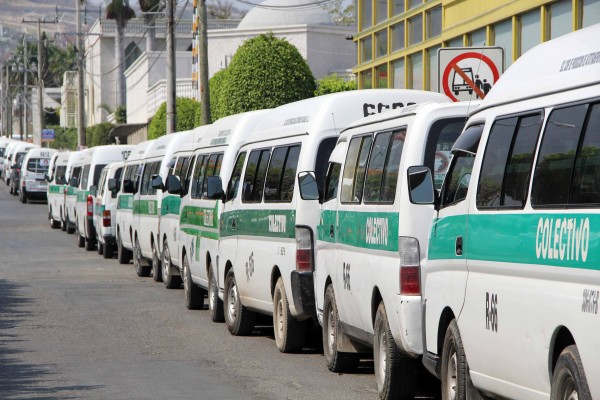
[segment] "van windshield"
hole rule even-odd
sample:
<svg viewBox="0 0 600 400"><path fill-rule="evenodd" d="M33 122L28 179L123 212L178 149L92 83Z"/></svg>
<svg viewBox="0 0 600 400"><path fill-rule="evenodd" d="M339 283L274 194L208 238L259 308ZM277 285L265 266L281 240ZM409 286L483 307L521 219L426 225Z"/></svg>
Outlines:
<svg viewBox="0 0 600 400"><path fill-rule="evenodd" d="M38 173L45 173L48 171L49 167L49 159L45 158L30 158L28 161L27 166L27 170L31 172Z"/></svg>
<svg viewBox="0 0 600 400"><path fill-rule="evenodd" d="M4 157L5 152L5 148L0 148L0 158Z"/></svg>

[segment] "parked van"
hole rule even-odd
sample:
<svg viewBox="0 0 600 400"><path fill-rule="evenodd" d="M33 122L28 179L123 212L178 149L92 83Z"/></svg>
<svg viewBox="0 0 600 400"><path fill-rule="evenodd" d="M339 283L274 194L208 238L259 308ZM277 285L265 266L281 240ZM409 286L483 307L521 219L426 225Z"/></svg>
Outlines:
<svg viewBox="0 0 600 400"><path fill-rule="evenodd" d="M9 144L15 142L13 139L2 137L0 137L0 178L4 178L4 163L6 150Z"/></svg>
<svg viewBox="0 0 600 400"><path fill-rule="evenodd" d="M6 166L8 167L6 172L8 177L7 184L10 184L10 179L18 179L19 175L16 170L19 163L19 159L21 159L20 162L22 164L22 159L25 155L29 149L40 147L31 143L23 142L18 142L12 149L9 155L10 163ZM19 189L19 182L11 185L12 193L16 195Z"/></svg>
<svg viewBox="0 0 600 400"><path fill-rule="evenodd" d="M61 223L64 221L63 213L64 211L65 191L67 183L67 165L71 153L67 151L63 152L55 153L51 160L49 167L49 172L46 179L48 183L47 192L48 213L51 228L56 229L60 227L64 230L66 230L66 224Z"/></svg>
<svg viewBox="0 0 600 400"><path fill-rule="evenodd" d="M77 166L82 166L81 178L79 181L76 205L75 210L76 230L79 247L85 247L89 251L93 250L96 245L96 234L93 223L93 214L94 198L90 194L90 187L97 189L101 171L108 163L126 160L134 146L128 145L107 145L93 147L85 150Z"/></svg>
<svg viewBox="0 0 600 400"><path fill-rule="evenodd" d="M142 163L146 153L153 142L153 139L137 144L131 151L131 153L125 162L121 187L117 196L117 211L116 228L118 261L122 264L127 264L131 260L133 247L133 212L134 196L137 192L140 183L139 180L143 168Z"/></svg>
<svg viewBox="0 0 600 400"><path fill-rule="evenodd" d="M112 258L116 247L116 219L117 197L121 182L123 173L124 161L111 162L103 168L101 172L97 188L90 190L90 194L94 197L94 226L96 233L98 254L102 254L104 258Z"/></svg>
<svg viewBox="0 0 600 400"><path fill-rule="evenodd" d="M375 104L388 105L389 109L426 101L449 101L446 97L437 93L408 90L363 90L338 93L309 99L281 106L270 111L254 131L247 134L245 143L239 150L229 182L220 225L219 262L224 293L225 321L231 333L237 335L250 333L254 325L256 312L273 316L276 346L283 352L295 351L303 346L306 332L306 320L316 316L313 276L314 270L314 237L319 218L319 197L302 198L298 193L297 174L304 171L315 171L316 180L320 185L324 181L328 160L341 130L355 120L364 116L367 109L384 110Z"/></svg>
<svg viewBox="0 0 600 400"><path fill-rule="evenodd" d="M223 304L219 296L216 270L219 234L220 204L221 197L217 199L208 197L208 177L219 176L222 181L228 181L239 149L245 138L264 117L269 114L269 110L259 110L221 118L208 127L206 132L197 138L194 144L194 155L195 161L190 169L191 181L191 188L181 200L181 216L179 230L178 252L181 263L179 270L179 276L183 277L186 308L191 309L203 308L204 296L208 291L209 312L213 321L223 321Z"/></svg>
<svg viewBox="0 0 600 400"><path fill-rule="evenodd" d="M64 207L63 211L64 221L62 225L68 234L74 233L76 221L75 216L75 209L77 198L79 182L81 178L83 166L83 155L86 150L80 150L82 151L71 152L67 163L66 176L68 183L64 191Z"/></svg>
<svg viewBox="0 0 600 400"><path fill-rule="evenodd" d="M600 23L536 46L519 58L505 73L470 117L465 130L454 145L454 155L438 200L430 237L427 267L422 273L425 340L425 365L442 380L442 399L475 398L476 391L493 398L530 399L600 399L600 360L598 300L600 291L600 211L600 54L597 42L600 32ZM431 172L419 167L409 170L413 203L431 203L435 194L431 186Z"/></svg>
<svg viewBox="0 0 600 400"><path fill-rule="evenodd" d="M321 215L316 234L317 245L315 275L316 313L322 326L325 359L329 370L336 372L346 371L356 367L361 357L373 358L375 363L375 377L380 398L414 399L419 368L418 357L422 354L419 264L425 256L433 209L415 206L410 203L407 190L402 190L408 166L424 164L435 170L437 187L440 187L451 158L450 149L464 127L469 112L477 107L477 103L440 103L428 102L355 121L343 131L332 154L323 193Z"/></svg>
<svg viewBox="0 0 600 400"><path fill-rule="evenodd" d="M18 145L24 143L20 141L12 140L14 141L9 142L6 147L4 152L3 163L3 167L2 176L7 186L10 182L9 167L13 159L12 155L15 149Z"/></svg>
<svg viewBox="0 0 600 400"><path fill-rule="evenodd" d="M19 193L19 198L22 203L27 203L28 198L47 200L47 182L45 177L49 169L50 159L58 151L54 149L37 147L29 150L24 157L19 177L20 182Z"/></svg>

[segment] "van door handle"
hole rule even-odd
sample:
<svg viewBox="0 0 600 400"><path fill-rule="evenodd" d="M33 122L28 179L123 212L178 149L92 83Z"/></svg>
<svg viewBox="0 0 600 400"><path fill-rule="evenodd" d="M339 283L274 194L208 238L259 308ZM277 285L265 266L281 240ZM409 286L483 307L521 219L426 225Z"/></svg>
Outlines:
<svg viewBox="0 0 600 400"><path fill-rule="evenodd" d="M463 240L462 236L460 236L456 238L456 246L455 251L457 256L462 256L463 252Z"/></svg>
<svg viewBox="0 0 600 400"><path fill-rule="evenodd" d="M332 239L334 236L334 226L332 225L330 225L330 230L329 234Z"/></svg>
<svg viewBox="0 0 600 400"><path fill-rule="evenodd" d="M232 218L231 228L234 229L236 229L236 223L235 218Z"/></svg>

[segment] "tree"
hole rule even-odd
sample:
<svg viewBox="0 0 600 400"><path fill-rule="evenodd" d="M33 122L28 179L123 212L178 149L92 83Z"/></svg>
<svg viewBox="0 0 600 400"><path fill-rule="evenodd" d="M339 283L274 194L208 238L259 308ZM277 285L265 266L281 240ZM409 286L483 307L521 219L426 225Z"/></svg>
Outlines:
<svg viewBox="0 0 600 400"><path fill-rule="evenodd" d="M355 80L347 81L335 74L331 74L327 76L318 80L317 83L317 87L315 91L315 96L319 96L327 94L352 90L357 90L357 85Z"/></svg>
<svg viewBox="0 0 600 400"><path fill-rule="evenodd" d="M225 112L224 107L226 103L224 97L223 90L227 77L228 69L223 69L214 74L209 81L210 99L211 117L213 122L227 115Z"/></svg>
<svg viewBox="0 0 600 400"><path fill-rule="evenodd" d="M354 2L350 2L349 0L332 0L321 4L321 7L328 11L330 15L334 21L337 25L351 25L355 23L355 13Z"/></svg>
<svg viewBox="0 0 600 400"><path fill-rule="evenodd" d="M275 107L288 103L312 97L316 86L314 77L308 65L296 48L285 40L277 38L271 33L259 35L244 42L237 50L228 68L227 77L223 85L221 98L225 103L223 109L226 116L248 111Z"/></svg>
<svg viewBox="0 0 600 400"><path fill-rule="evenodd" d="M200 103L195 100L188 98L176 98L177 120L176 131L179 132L193 129L196 126L195 121L197 112L200 107ZM148 128L148 139L155 139L166 134L166 101L158 109L152 119Z"/></svg>
<svg viewBox="0 0 600 400"><path fill-rule="evenodd" d="M126 105L125 76L125 63L123 39L125 27L128 20L135 17L135 12L129 5L129 0L113 0L107 5L106 12L106 18L115 20L116 29L115 44L115 59L117 79L116 78L117 88L117 106L122 106Z"/></svg>
<svg viewBox="0 0 600 400"><path fill-rule="evenodd" d="M88 135L86 142L90 147L104 145L112 144L114 141L109 138L109 134L114 126L113 124L106 122L97 124L87 129L86 132Z"/></svg>
<svg viewBox="0 0 600 400"><path fill-rule="evenodd" d="M54 129L55 133L55 140L50 143L50 147L54 149L63 150L75 150L77 146L77 128L67 128L65 129L59 126L48 126L48 128Z"/></svg>
<svg viewBox="0 0 600 400"><path fill-rule="evenodd" d="M58 108L44 107L44 112L45 122L44 126L59 125L60 125L60 108Z"/></svg>
<svg viewBox="0 0 600 400"><path fill-rule="evenodd" d="M165 8L165 3L161 0L138 0L141 11L145 14L143 15L145 24L148 28L146 38L146 52L155 50L156 44L155 23L156 15L155 13L163 11Z"/></svg>

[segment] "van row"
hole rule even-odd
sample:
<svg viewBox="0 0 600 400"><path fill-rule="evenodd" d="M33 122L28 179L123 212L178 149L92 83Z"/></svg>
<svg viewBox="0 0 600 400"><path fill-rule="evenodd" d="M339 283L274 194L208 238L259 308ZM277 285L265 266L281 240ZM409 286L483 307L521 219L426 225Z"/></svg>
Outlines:
<svg viewBox="0 0 600 400"><path fill-rule="evenodd" d="M206 300L212 321L224 323L232 335L250 334L260 314L272 316L276 346L284 354L302 349L310 322L321 324L325 363L332 372L352 372L362 358L373 359L376 385L379 398L414 399L421 363L442 382L442 399L508 398L513 399L600 399L600 360L598 300L600 291L600 245L596 223L600 223L600 50L595 39L600 36L600 24L539 45L514 63L481 102L453 103L437 93L408 90L366 90L338 93L262 110L222 118L212 124L132 146L104 146L54 157L49 172L48 203L51 226L77 232L77 243L126 265L132 260L138 276L151 276L171 289L182 286L187 309L202 308ZM387 109L371 116L365 110Z"/></svg>

